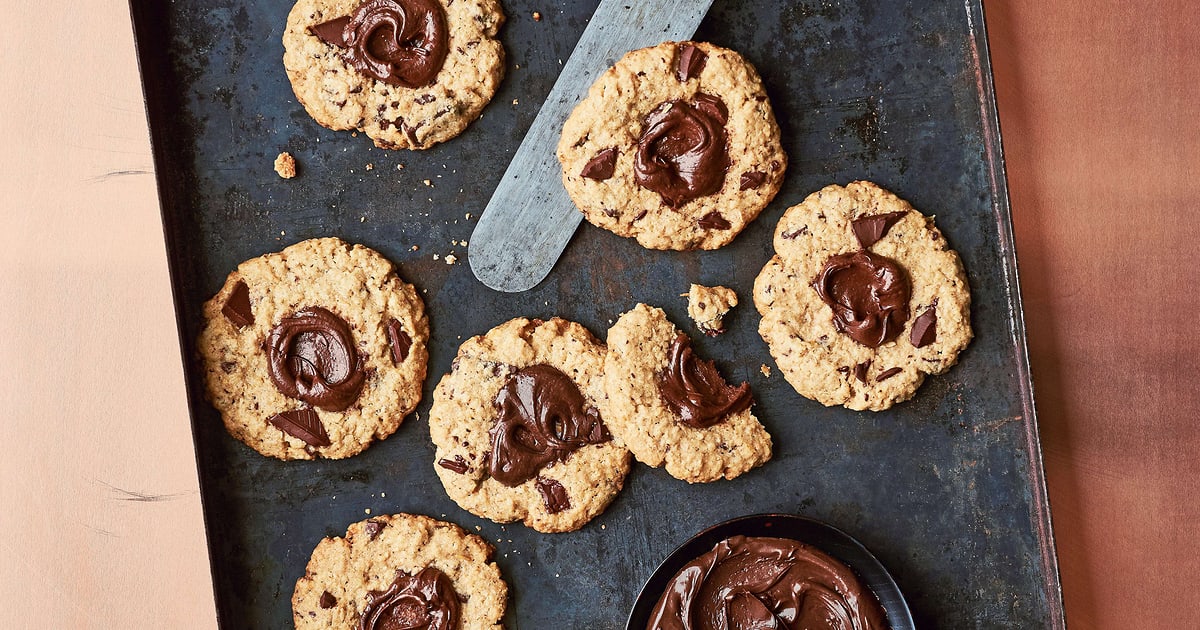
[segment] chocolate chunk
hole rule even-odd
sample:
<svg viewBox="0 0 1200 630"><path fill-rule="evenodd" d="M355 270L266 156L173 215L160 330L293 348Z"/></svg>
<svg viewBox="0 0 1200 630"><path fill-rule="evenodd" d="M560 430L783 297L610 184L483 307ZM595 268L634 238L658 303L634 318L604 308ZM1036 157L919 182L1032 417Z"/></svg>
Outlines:
<svg viewBox="0 0 1200 630"><path fill-rule="evenodd" d="M337 599L332 594L327 591L324 591L320 598L319 604L322 609L330 609L337 605Z"/></svg>
<svg viewBox="0 0 1200 630"><path fill-rule="evenodd" d="M254 323L254 317L250 302L248 287L244 281L239 280L230 294L222 308L222 312L227 319L236 326L240 328L250 325Z"/></svg>
<svg viewBox="0 0 1200 630"><path fill-rule="evenodd" d="M391 318L386 326L386 333L389 340L391 351L391 357L394 364L399 365L407 359L412 343L411 337L404 331L400 322L396 318Z"/></svg>
<svg viewBox="0 0 1200 630"><path fill-rule="evenodd" d="M901 372L903 370L898 367L893 367L881 373L876 377L875 382L881 382Z"/></svg>
<svg viewBox="0 0 1200 630"><path fill-rule="evenodd" d="M571 505L565 487L559 482L555 480L539 476L536 480L535 484L537 489L541 495L545 506L548 512L552 514L558 513L570 508Z"/></svg>
<svg viewBox="0 0 1200 630"><path fill-rule="evenodd" d="M936 324L937 320L936 309L936 302L916 318L910 332L910 341L914 347L919 348L926 346L936 341Z"/></svg>
<svg viewBox="0 0 1200 630"><path fill-rule="evenodd" d="M697 222L698 226L704 229L713 230L727 230L731 228L731 224L721 216L719 212L714 210L700 218Z"/></svg>
<svg viewBox="0 0 1200 630"><path fill-rule="evenodd" d="M681 82L685 82L699 75L706 63L707 55L691 42L685 42L678 47L675 62L675 72L677 79Z"/></svg>
<svg viewBox="0 0 1200 630"><path fill-rule="evenodd" d="M715 425L731 415L749 407L753 401L748 382L733 387L721 377L713 362L701 359L693 353L690 340L685 334L679 334L670 347L666 369L658 377L659 391L667 405L678 415L681 423L689 427L701 429Z"/></svg>
<svg viewBox="0 0 1200 630"><path fill-rule="evenodd" d="M306 408L282 412L269 418L268 422L285 433L303 441L310 446L323 447L332 445L318 415L314 410Z"/></svg>
<svg viewBox="0 0 1200 630"><path fill-rule="evenodd" d="M795 230L790 231L782 233L781 238L790 240L795 238L800 235L807 234L808 230L807 226L802 226Z"/></svg>
<svg viewBox="0 0 1200 630"><path fill-rule="evenodd" d="M852 229L863 250L869 248L884 236L891 227L905 216L908 212L900 211L891 213L862 217L852 221Z"/></svg>
<svg viewBox="0 0 1200 630"><path fill-rule="evenodd" d="M465 474L469 469L467 462L463 459L461 455L456 455L453 460L443 458L438 461L438 465L453 472L460 474Z"/></svg>
<svg viewBox="0 0 1200 630"><path fill-rule="evenodd" d="M611 147L598 152L583 168L580 175L584 177L599 181L607 180L613 176L615 169L615 165L619 152L616 147Z"/></svg>
<svg viewBox="0 0 1200 630"><path fill-rule="evenodd" d="M740 180L740 190L743 191L760 187L766 181L766 173L758 171L751 171L742 174Z"/></svg>
<svg viewBox="0 0 1200 630"><path fill-rule="evenodd" d="M329 21L311 26L308 30L312 34L324 42L331 45L342 48L347 47L344 37L345 26L350 22L350 16L344 16Z"/></svg>
<svg viewBox="0 0 1200 630"><path fill-rule="evenodd" d="M368 520L364 527L364 530L372 541L376 539L385 527L385 524L374 520Z"/></svg>
<svg viewBox="0 0 1200 630"><path fill-rule="evenodd" d="M858 364L854 368L854 374L857 379L864 384L867 383L867 373L871 362L869 359L868 361Z"/></svg>

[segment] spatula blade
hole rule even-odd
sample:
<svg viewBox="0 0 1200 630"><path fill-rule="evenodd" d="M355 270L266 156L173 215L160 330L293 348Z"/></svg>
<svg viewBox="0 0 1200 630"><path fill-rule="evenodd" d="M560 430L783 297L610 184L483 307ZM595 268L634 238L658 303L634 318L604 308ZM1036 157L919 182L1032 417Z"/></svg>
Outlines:
<svg viewBox="0 0 1200 630"><path fill-rule="evenodd" d="M690 39L710 7L713 0L602 0L524 139L474 229L467 251L473 274L488 287L505 292L520 292L534 287L549 274L582 219L562 185L560 168L554 152L564 121L588 88L609 65L628 51L668 41Z"/></svg>

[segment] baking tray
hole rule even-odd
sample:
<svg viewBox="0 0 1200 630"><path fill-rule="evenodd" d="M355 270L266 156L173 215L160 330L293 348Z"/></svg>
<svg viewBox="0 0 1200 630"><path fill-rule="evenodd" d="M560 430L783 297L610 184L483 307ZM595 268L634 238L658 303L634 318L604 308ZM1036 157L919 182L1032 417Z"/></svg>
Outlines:
<svg viewBox="0 0 1200 630"><path fill-rule="evenodd" d="M739 50L758 67L774 106L791 164L777 200L732 245L715 252L655 252L584 224L549 278L525 294L498 294L474 280L463 247L479 214L597 3L505 0L508 73L485 115L458 138L423 152L379 151L365 136L322 129L296 103L282 66L281 35L291 3L286 0L131 0L143 78L188 390L219 618L224 628L278 628L290 626L290 594L316 542L371 514L411 511L453 521L493 542L510 591L509 628L620 628L640 586L664 556L702 527L744 514L782 511L824 520L858 538L888 567L908 599L918 627L1064 627L1061 599L1027 360L1010 215L981 3L977 0L889 2L717 0L696 37ZM775 439L776 455L767 465L733 481L690 486L638 465L607 512L578 532L551 536L475 518L448 500L435 476L426 418L433 388L464 339L515 316L564 317L581 322L602 338L610 322L640 300L660 306L683 328L691 329L680 294L692 282L732 286L742 298L721 338L694 337L699 351L718 360L730 379L751 381L760 417ZM201 326L201 305L240 261L326 234L369 245L394 261L425 298L432 325L431 354L424 401L396 434L348 461L282 462L262 457L226 435L217 414L204 400L194 343ZM752 280L771 254L771 233L783 210L823 186L861 178L877 181L931 215L963 258L973 295L974 341L950 373L929 379L914 399L880 414L827 408L798 396L777 371L767 378L759 366L772 365L751 300ZM283 149L298 157L300 177L286 182L272 173L271 160Z"/></svg>

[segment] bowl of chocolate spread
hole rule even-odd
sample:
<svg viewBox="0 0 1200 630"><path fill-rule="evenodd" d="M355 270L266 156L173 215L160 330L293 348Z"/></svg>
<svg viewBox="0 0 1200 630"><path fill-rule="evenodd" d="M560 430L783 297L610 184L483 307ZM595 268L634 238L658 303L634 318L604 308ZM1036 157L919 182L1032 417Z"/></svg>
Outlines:
<svg viewBox="0 0 1200 630"><path fill-rule="evenodd" d="M913 619L901 592L882 564L862 545L842 531L818 521L788 514L764 514L737 518L703 530L672 552L648 579L634 605L625 630L913 630Z"/></svg>

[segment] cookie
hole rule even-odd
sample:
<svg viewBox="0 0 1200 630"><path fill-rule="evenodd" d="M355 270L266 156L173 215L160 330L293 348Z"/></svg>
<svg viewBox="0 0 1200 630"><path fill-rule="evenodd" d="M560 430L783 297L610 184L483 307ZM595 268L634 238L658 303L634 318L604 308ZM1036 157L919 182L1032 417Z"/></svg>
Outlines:
<svg viewBox="0 0 1200 630"><path fill-rule="evenodd" d="M350 525L344 537L326 537L315 547L304 575L297 581L292 599L294 623L297 630L340 628L368 630L384 630L388 628L426 628L430 630L502 630L508 589L493 558L494 549L478 536L467 534L459 526L419 515L397 514L376 517Z"/></svg>
<svg viewBox="0 0 1200 630"><path fill-rule="evenodd" d="M497 0L299 0L290 12L283 38L285 67L296 97L318 123L333 130L358 129L372 138L376 146L387 149L423 149L455 137L477 118L494 94L504 72L504 50L496 35L505 18ZM401 38L394 35L394 24L403 24Z"/></svg>
<svg viewBox="0 0 1200 630"><path fill-rule="evenodd" d="M675 328L661 309L641 304L621 316L608 333L609 352L604 365L606 400L603 412L614 437L645 465L664 467L670 475L692 483L734 478L771 459L772 439L750 410L753 401L748 383L731 386L720 375L711 361L702 360L692 352L690 339Z"/></svg>
<svg viewBox="0 0 1200 630"><path fill-rule="evenodd" d="M557 151L567 192L590 223L619 235L634 238L645 248L673 250L716 249L730 242L767 205L779 190L787 163L770 103L755 68L736 52L702 42L668 42L628 53L601 76L565 123Z"/></svg>
<svg viewBox="0 0 1200 630"><path fill-rule="evenodd" d="M911 397L928 374L939 374L950 368L971 339L969 287L958 255L951 249L931 217L926 217L900 198L870 182L860 181L845 186L829 185L786 211L774 233L775 254L755 280L754 301L762 317L759 330L786 379L800 394L828 406L843 405L851 409L880 411Z"/></svg>
<svg viewBox="0 0 1200 630"><path fill-rule="evenodd" d="M389 437L420 401L427 363L429 327L422 302L414 288L397 277L390 262L373 250L332 238L306 240L278 252L246 261L230 274L221 290L202 307L206 323L197 343L206 378L206 396L219 411L230 434L264 455L284 459L345 458L363 451L373 440Z"/></svg>
<svg viewBox="0 0 1200 630"><path fill-rule="evenodd" d="M581 325L557 318L547 321L517 318L463 343L449 371L436 386L430 417L430 433L436 448L434 467L450 498L473 514L501 523L520 520L536 531L549 532L574 531L602 512L622 488L630 464L628 451L613 442L599 409L604 397L603 370L606 348Z"/></svg>
<svg viewBox="0 0 1200 630"><path fill-rule="evenodd" d="M709 336L716 336L725 332L723 319L728 312L739 303L736 294L733 290L723 286L709 287L691 283L688 296L688 314L693 320L700 331Z"/></svg>

